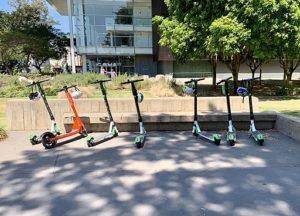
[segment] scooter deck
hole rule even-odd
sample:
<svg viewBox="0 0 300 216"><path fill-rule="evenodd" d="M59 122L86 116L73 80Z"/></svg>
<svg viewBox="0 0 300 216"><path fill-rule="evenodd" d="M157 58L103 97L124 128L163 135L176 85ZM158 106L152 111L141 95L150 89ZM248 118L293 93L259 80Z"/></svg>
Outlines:
<svg viewBox="0 0 300 216"><path fill-rule="evenodd" d="M104 136L93 138L93 137L89 139L89 137L87 143L88 147L92 147L99 144L103 143L114 138L118 136L118 134L115 135L111 133L109 133Z"/></svg>
<svg viewBox="0 0 300 216"><path fill-rule="evenodd" d="M203 140L213 143L217 145L219 145L221 140L220 137L220 135L215 133L200 132L200 133L197 134L199 135L195 135L198 137L202 139Z"/></svg>

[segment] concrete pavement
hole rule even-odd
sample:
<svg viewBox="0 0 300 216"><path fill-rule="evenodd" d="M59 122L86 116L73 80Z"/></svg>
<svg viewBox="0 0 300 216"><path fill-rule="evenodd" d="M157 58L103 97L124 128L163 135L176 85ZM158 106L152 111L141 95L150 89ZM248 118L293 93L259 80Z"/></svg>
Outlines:
<svg viewBox="0 0 300 216"><path fill-rule="evenodd" d="M235 147L229 147L223 142L220 147L192 137L190 132L150 132L144 149L139 150L134 147L134 134L120 133L119 137L91 148L87 147L84 139L60 146L50 150L45 150L42 145L30 146L28 139L29 132L10 132L9 137L6 141L0 143L1 148L0 159L0 215L6 216L65 215L79 216L108 215L142 216L151 215L240 215L244 216L263 215L300 215L300 144L293 140L275 131L264 131L266 138L265 146L260 147L243 132L238 133L238 142Z"/></svg>

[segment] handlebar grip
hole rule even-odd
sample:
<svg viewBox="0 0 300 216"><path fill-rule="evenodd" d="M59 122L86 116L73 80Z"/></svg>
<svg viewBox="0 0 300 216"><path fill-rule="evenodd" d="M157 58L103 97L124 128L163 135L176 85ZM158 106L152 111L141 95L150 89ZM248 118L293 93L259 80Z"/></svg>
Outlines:
<svg viewBox="0 0 300 216"><path fill-rule="evenodd" d="M126 84L133 83L137 82L144 81L144 79L139 79L135 80L129 80L125 82L121 82L121 84Z"/></svg>
<svg viewBox="0 0 300 216"><path fill-rule="evenodd" d="M232 77L228 77L228 78L220 80L217 84L218 85L222 83L223 82L225 82L231 79L232 79Z"/></svg>
<svg viewBox="0 0 300 216"><path fill-rule="evenodd" d="M61 89L56 92L58 92L65 91L71 88L76 87L78 86L74 84L75 85L68 86L70 87L66 86L65 86Z"/></svg>
<svg viewBox="0 0 300 216"><path fill-rule="evenodd" d="M105 80L97 80L93 82L92 82L89 84L94 84L107 82L112 81L111 79L107 79Z"/></svg>
<svg viewBox="0 0 300 216"><path fill-rule="evenodd" d="M30 84L25 86L28 87L38 84L36 83L42 83L50 80L48 79L43 79L45 80L38 81L34 81Z"/></svg>
<svg viewBox="0 0 300 216"><path fill-rule="evenodd" d="M192 79L188 81L185 81L185 85L186 84L193 82L197 82L203 80L205 80L205 78L199 78L197 79Z"/></svg>

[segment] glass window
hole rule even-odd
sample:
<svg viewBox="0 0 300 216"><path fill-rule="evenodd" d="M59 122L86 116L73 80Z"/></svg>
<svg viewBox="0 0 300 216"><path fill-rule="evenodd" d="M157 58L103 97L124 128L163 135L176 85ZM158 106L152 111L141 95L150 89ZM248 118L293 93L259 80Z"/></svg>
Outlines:
<svg viewBox="0 0 300 216"><path fill-rule="evenodd" d="M134 39L133 41L134 38L132 33L116 33L114 36L114 45L117 46L126 46L130 47L134 46L134 41L133 43Z"/></svg>
<svg viewBox="0 0 300 216"><path fill-rule="evenodd" d="M113 13L113 6L111 5L96 5L95 8L95 15L112 15Z"/></svg>
<svg viewBox="0 0 300 216"><path fill-rule="evenodd" d="M105 25L105 17L103 16L95 16L95 25Z"/></svg>
<svg viewBox="0 0 300 216"><path fill-rule="evenodd" d="M96 33L106 33L106 26L95 26L95 29Z"/></svg>
<svg viewBox="0 0 300 216"><path fill-rule="evenodd" d="M129 16L120 15L116 16L115 20L115 24L130 25L132 25L132 16Z"/></svg>
<svg viewBox="0 0 300 216"><path fill-rule="evenodd" d="M112 46L111 35L112 34L108 33L106 34L98 34L97 37L97 45L104 47L108 47Z"/></svg>
<svg viewBox="0 0 300 216"><path fill-rule="evenodd" d="M94 15L95 14L94 7L95 9L95 5L87 4L85 4L83 8L84 8L84 11L85 15Z"/></svg>

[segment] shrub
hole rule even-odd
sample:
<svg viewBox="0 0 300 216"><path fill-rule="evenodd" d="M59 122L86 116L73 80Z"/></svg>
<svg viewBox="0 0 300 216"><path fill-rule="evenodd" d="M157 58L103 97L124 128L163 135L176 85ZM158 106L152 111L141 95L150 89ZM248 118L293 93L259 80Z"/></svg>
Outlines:
<svg viewBox="0 0 300 216"><path fill-rule="evenodd" d="M1 141L7 138L8 136L6 131L1 125L0 128L0 141Z"/></svg>

